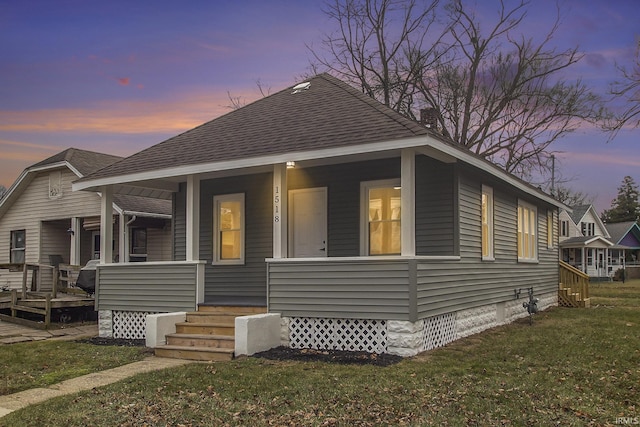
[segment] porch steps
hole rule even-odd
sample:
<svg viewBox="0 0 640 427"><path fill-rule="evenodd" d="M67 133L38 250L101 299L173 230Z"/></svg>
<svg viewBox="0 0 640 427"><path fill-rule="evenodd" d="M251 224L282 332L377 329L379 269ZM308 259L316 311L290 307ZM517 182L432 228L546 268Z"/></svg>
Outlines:
<svg viewBox="0 0 640 427"><path fill-rule="evenodd" d="M558 300L559 306L563 307L590 308L590 298L585 298L581 299L579 292L572 292L571 288L564 287L561 283L558 292Z"/></svg>
<svg viewBox="0 0 640 427"><path fill-rule="evenodd" d="M211 306L198 306L198 311L187 313L186 322L176 323L176 333L166 335L166 345L160 346L155 349L155 354L160 357L175 358L202 361L221 361L230 360L234 357L235 341L235 317L263 313L267 312L266 307Z"/></svg>

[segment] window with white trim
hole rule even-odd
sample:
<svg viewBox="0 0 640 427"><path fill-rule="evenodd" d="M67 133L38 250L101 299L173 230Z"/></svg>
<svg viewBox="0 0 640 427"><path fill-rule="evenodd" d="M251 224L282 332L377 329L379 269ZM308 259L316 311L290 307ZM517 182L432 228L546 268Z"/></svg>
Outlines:
<svg viewBox="0 0 640 427"><path fill-rule="evenodd" d="M131 231L131 236L129 262L145 262L147 259L147 228L133 228Z"/></svg>
<svg viewBox="0 0 640 427"><path fill-rule="evenodd" d="M549 210L547 212L547 248L551 249L555 246L555 242L556 240L555 236L554 223L555 225L553 211Z"/></svg>
<svg viewBox="0 0 640 427"><path fill-rule="evenodd" d="M10 232L10 263L23 264L25 261L26 235L26 230L15 230Z"/></svg>
<svg viewBox="0 0 640 427"><path fill-rule="evenodd" d="M245 256L245 197L243 193L214 196L214 263L229 264L243 264Z"/></svg>
<svg viewBox="0 0 640 427"><path fill-rule="evenodd" d="M560 222L561 228L561 236L564 237L568 237L569 235L569 220L563 220Z"/></svg>
<svg viewBox="0 0 640 427"><path fill-rule="evenodd" d="M482 248L482 260L494 260L494 207L493 188L483 185L482 188L482 208L481 218L482 230L481 234Z"/></svg>
<svg viewBox="0 0 640 427"><path fill-rule="evenodd" d="M391 180L371 181L361 183L361 191L363 216L362 221L364 254L369 255L399 255L401 251L401 191L399 178Z"/></svg>
<svg viewBox="0 0 640 427"><path fill-rule="evenodd" d="M517 238L518 244L518 261L537 261L537 207L522 201L518 201L518 234Z"/></svg>
<svg viewBox="0 0 640 427"><path fill-rule="evenodd" d="M588 236L594 236L595 234L595 223L589 222L582 222L581 225L581 229L583 236L587 237Z"/></svg>

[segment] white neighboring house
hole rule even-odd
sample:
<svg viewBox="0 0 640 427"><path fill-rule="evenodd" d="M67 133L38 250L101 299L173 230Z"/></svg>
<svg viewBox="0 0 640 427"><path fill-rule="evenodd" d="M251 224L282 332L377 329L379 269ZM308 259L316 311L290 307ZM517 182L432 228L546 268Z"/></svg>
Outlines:
<svg viewBox="0 0 640 427"><path fill-rule="evenodd" d="M95 192L72 192L71 185L77 179L119 161L122 157L70 148L25 169L0 201L0 263L4 268L0 269L0 287L20 288L22 284L22 272L10 270L9 265L28 263L50 265L59 263L84 266L89 260L100 258L100 235L101 195ZM129 196L114 196L112 210L114 262L159 261L171 259L171 201ZM50 290L52 282L51 269L42 269L41 290Z"/></svg>
<svg viewBox="0 0 640 427"><path fill-rule="evenodd" d="M625 252L624 247L616 245L611 241L611 237L604 224L598 216L593 205L580 205L572 207L572 214L562 209L559 215L559 237L561 252L561 259L584 272L592 278L608 279L613 276L616 270L623 266Z"/></svg>

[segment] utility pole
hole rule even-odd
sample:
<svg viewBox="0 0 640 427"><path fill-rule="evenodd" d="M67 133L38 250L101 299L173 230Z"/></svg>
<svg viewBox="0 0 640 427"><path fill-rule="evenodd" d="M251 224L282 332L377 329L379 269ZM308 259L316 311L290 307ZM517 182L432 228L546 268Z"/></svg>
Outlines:
<svg viewBox="0 0 640 427"><path fill-rule="evenodd" d="M555 155L553 154L551 155L552 167L551 186L551 187L550 191L551 195L555 197Z"/></svg>

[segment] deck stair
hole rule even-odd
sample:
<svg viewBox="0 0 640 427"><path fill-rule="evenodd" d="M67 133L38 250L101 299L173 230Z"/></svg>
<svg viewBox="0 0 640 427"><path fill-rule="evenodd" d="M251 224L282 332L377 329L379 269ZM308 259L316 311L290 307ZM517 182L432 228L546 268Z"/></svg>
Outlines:
<svg viewBox="0 0 640 427"><path fill-rule="evenodd" d="M196 312L187 312L186 321L176 324L176 333L166 335L166 345L156 347L155 352L156 356L191 360L208 361L219 361L230 360L234 357L235 341L235 317L262 313L266 313L266 307L213 306L201 305Z"/></svg>
<svg viewBox="0 0 640 427"><path fill-rule="evenodd" d="M558 302L559 306L570 307L586 308L590 307L589 286L589 276L567 263L560 261L560 280L558 292Z"/></svg>

